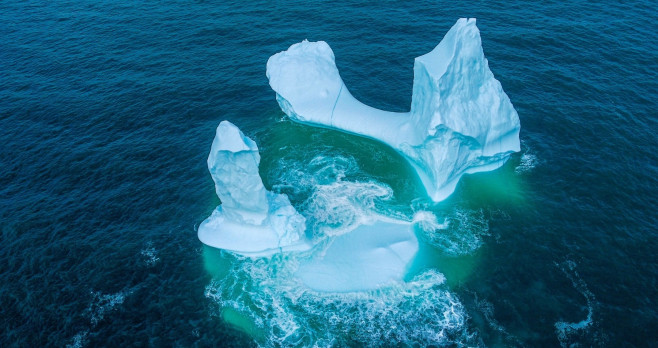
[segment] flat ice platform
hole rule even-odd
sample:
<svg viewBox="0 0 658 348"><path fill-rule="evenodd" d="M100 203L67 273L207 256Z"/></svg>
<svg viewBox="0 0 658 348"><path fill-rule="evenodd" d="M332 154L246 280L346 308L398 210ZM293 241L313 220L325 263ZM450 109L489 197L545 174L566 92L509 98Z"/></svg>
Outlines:
<svg viewBox="0 0 658 348"><path fill-rule="evenodd" d="M418 242L411 223L397 220L383 219L370 224L361 225L352 231L336 237L326 249L313 258L301 263L297 275L305 285L316 291L327 292L350 292L374 290L401 282L408 269L410 263L418 250Z"/></svg>

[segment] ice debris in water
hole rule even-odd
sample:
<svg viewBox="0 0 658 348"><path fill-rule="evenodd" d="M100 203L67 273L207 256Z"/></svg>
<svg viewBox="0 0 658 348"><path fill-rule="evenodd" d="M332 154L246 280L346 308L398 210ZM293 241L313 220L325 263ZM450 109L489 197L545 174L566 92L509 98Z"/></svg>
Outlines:
<svg viewBox="0 0 658 348"><path fill-rule="evenodd" d="M260 157L256 143L244 135L234 124L224 120L218 126L208 159L208 167L215 184L216 192L222 203L198 228L198 237L203 243L210 246L249 256L265 256L282 251L293 250L305 250L310 248L305 237L305 218L294 209L287 196L266 190L258 171Z"/></svg>
<svg viewBox="0 0 658 348"><path fill-rule="evenodd" d="M308 124L333 128L382 141L397 150L413 166L432 200L441 201L452 193L463 174L492 170L502 166L512 153L520 150L519 136L520 124L516 110L489 68L482 49L480 35L475 19L462 18L454 25L435 49L415 59L411 110L407 113L387 112L370 107L356 100L350 93L339 75L333 52L327 43L303 41L293 45L287 50L273 55L267 62L267 76L281 108L292 120Z"/></svg>

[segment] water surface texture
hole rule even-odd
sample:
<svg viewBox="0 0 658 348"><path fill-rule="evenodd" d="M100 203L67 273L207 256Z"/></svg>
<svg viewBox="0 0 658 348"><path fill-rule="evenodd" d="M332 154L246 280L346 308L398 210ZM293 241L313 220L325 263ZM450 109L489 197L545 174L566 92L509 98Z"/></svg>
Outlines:
<svg viewBox="0 0 658 348"><path fill-rule="evenodd" d="M383 346L392 344L510 346L649 346L658 342L655 324L658 320L658 159L656 102L658 98L658 14L652 1L594 4L584 1L531 3L520 1L463 3L371 1L55 1L7 0L0 2L0 229L0 346L291 346ZM432 50L459 17L476 17L490 67L520 115L522 151L499 170L465 177L449 200L433 205L404 159L384 145L351 135L291 123L279 108L264 72L268 57L304 39L327 41L334 51L340 74L354 96L370 106L393 111L409 111L414 58ZM288 194L297 210L306 217L311 238L320 241L373 212L403 219L421 216L416 226L422 246L404 285L371 293L318 294L305 289L292 278L300 255L283 255L252 261L201 245L195 229L219 203L205 163L217 126L221 120L230 120L258 143L262 158L260 172L267 189Z"/></svg>

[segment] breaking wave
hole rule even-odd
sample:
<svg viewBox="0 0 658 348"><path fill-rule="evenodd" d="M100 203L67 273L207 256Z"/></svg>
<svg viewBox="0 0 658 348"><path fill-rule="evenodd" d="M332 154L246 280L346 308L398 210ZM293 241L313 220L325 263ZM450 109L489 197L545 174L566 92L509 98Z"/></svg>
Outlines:
<svg viewBox="0 0 658 348"><path fill-rule="evenodd" d="M539 160L537 156L533 152L525 143L526 142L521 142L522 152L519 162L517 166L514 171L518 175L526 174L530 172L539 164Z"/></svg>
<svg viewBox="0 0 658 348"><path fill-rule="evenodd" d="M465 308L456 296L450 292L442 274L434 270L425 270L406 282L374 291L341 293L315 292L304 285L295 275L301 261L322 250L321 246L306 253L276 255L268 259L249 259L221 251L227 270L214 278L206 288L204 295L216 305L214 313L225 321L248 333L261 346L376 346L386 342L398 342L413 346L473 345L477 336L467 330ZM287 194L307 221L307 235L317 244L344 233L378 215L411 221L411 207L406 215L390 203L394 196L393 188L362 173L355 158L341 155L317 155L308 160L281 158L272 170L276 176L273 190ZM458 211L449 215L444 229L434 229L431 239L435 244L447 247L452 253L465 253L479 245L477 231L483 218L481 212ZM470 232L472 241L457 237L458 229ZM430 218L416 222L432 230L432 223ZM451 233L451 237L439 236L439 231Z"/></svg>

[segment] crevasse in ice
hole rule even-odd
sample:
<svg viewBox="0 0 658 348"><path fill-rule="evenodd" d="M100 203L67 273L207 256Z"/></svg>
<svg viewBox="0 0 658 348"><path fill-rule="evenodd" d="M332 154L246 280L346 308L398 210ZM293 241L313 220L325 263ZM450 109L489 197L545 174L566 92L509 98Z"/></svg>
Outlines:
<svg viewBox="0 0 658 348"><path fill-rule="evenodd" d="M208 168L215 183L216 193L222 202L207 219L202 222L198 229L198 237L206 245L250 256L265 256L281 251L310 249L304 234L305 228L305 218L294 209L287 196L267 191L262 182L258 169L260 157L256 143L246 136L234 125L227 121L223 121L218 126L208 159Z"/></svg>
<svg viewBox="0 0 658 348"><path fill-rule="evenodd" d="M361 103L352 96L340 77L331 48L324 41L314 42L303 41L293 45L287 50L273 55L267 62L267 76L281 108L291 119L302 123L333 128L382 141L397 150L414 167L430 198L440 202L453 192L463 174L492 170L502 166L512 153L520 150L519 136L520 124L516 110L489 68L482 49L480 35L475 19L461 18L432 51L415 59L411 109L409 113L396 113L379 110Z"/></svg>

